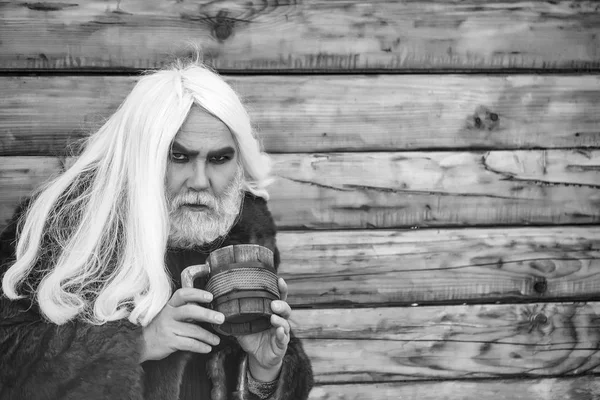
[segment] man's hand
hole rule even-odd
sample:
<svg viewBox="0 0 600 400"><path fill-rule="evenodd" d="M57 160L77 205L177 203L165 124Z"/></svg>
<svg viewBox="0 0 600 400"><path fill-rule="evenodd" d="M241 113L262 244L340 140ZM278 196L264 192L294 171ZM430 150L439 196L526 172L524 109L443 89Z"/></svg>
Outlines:
<svg viewBox="0 0 600 400"><path fill-rule="evenodd" d="M271 302L271 307L274 313L271 317L271 328L262 332L236 337L243 350L247 352L250 372L255 379L261 381L271 381L276 379L281 368L283 358L287 351L288 344L290 340L290 326L288 320L291 315L291 309L288 303L286 302L288 293L287 285L283 279L279 278L278 283L281 300L276 300Z"/></svg>
<svg viewBox="0 0 600 400"><path fill-rule="evenodd" d="M224 320L224 314L203 307L197 303L209 303L212 299L212 294L206 291L194 288L182 288L177 290L159 313L143 330L144 347L141 354L141 362L148 360L160 360L178 350L200 353L209 353L213 346L219 345L219 337L209 332L196 323L205 322L215 324L221 324Z"/></svg>

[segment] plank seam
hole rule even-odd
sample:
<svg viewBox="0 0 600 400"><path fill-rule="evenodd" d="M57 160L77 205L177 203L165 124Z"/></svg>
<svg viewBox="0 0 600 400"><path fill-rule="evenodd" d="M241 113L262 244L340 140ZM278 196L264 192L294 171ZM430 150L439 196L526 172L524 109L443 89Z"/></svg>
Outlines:
<svg viewBox="0 0 600 400"><path fill-rule="evenodd" d="M382 384L384 385L396 383L416 384L459 381L464 382L494 382L510 380L516 381L523 380L535 380L560 378L562 380L576 380L582 377L600 377L600 373L591 371L578 374L565 375L563 374L534 375L518 374L510 374L500 377L456 377L446 378L442 377L430 378L425 378L417 380L412 379L376 380L361 380L337 382L315 382L315 387L324 386L340 386L377 385Z"/></svg>
<svg viewBox="0 0 600 400"><path fill-rule="evenodd" d="M342 302L338 303L299 304L291 303L292 308L296 310L344 309L386 308L406 308L427 307L450 306L494 305L522 305L535 304L558 303L585 303L600 302L600 295L579 296L534 298L531 296L528 298L513 298L506 296L494 298L493 297L449 300L442 300L415 302L409 302L405 301L401 302L386 301L385 303L357 303L347 304ZM288 278L287 282L292 282Z"/></svg>
<svg viewBox="0 0 600 400"><path fill-rule="evenodd" d="M242 76L262 76L266 75L289 76L297 75L310 76L321 75L325 76L336 75L438 75L483 75L487 76L518 75L529 75L533 74L541 76L558 74L563 75L600 75L600 61L598 66L583 68L548 69L538 68L522 68L470 69L450 69L446 68L434 69L410 69L400 70L378 69L369 69L359 68L351 70L305 69L306 70L294 69L285 70L271 69L254 69L250 70L216 69L220 75ZM159 70L159 68L149 68L145 69L133 68L93 68L89 67L78 69L40 69L30 68L16 69L10 68L0 69L0 76L10 76L31 75L40 76L91 75L132 76L147 71Z"/></svg>
<svg viewBox="0 0 600 400"><path fill-rule="evenodd" d="M305 340L318 341L322 340L363 342L387 342L410 343L428 343L432 342L455 343L487 344L491 344L489 340L458 340L441 338L433 339L402 339L380 338L349 337L329 336L316 336L296 334L299 339ZM578 341L558 343L554 342L547 344L534 344L526 342L506 342L493 340L493 345L526 346L530 349L534 349L537 351L551 352L560 351L571 351L574 349L573 345L577 345ZM597 351L598 347L576 347L576 350ZM570 347L560 348L554 346L566 345ZM554 348L544 349L539 349L551 346ZM583 329L583 326L578 327ZM594 326L588 328L594 328Z"/></svg>
<svg viewBox="0 0 600 400"><path fill-rule="evenodd" d="M428 152L445 153L468 152L472 153L483 152L525 151L579 151L600 150L600 146L588 145L583 145L575 147L564 147L560 146L554 147L541 147L533 146L529 147L525 146L517 147L508 146L504 147L454 147L450 148L438 147L417 147L406 149L397 148L393 149L386 148L382 149L375 147L365 147L361 149L334 149L323 151L268 151L267 154L271 155L308 154L312 155L319 154L339 154L392 153L400 153ZM37 153L17 151L0 152L0 157L76 157L80 154L76 152L68 153L68 149L63 153L51 153L43 152ZM597 132L577 132L574 134L595 135L600 135L600 130ZM75 141L72 145L77 146L77 141L86 139L83 137Z"/></svg>
<svg viewBox="0 0 600 400"><path fill-rule="evenodd" d="M388 227L382 228L371 226L367 228L363 227L346 227L338 229L326 228L308 228L298 229L298 227L278 227L278 232L311 232L315 231L322 232L329 232L333 233L343 231L378 231L383 232L387 231L391 232L421 230L456 230L479 229L514 229L541 228L572 228L595 227L600 228L600 223L596 222L583 222L578 224L568 223L545 224L525 223L517 225L513 224L501 225L503 224L488 224L461 226L462 225L441 225L429 226L425 225L415 226L408 226Z"/></svg>

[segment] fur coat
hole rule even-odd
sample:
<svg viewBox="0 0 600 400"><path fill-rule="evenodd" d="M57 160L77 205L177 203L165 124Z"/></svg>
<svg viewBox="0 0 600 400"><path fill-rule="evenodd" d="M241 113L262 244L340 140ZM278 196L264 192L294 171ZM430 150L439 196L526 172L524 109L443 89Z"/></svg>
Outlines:
<svg viewBox="0 0 600 400"><path fill-rule="evenodd" d="M205 390L213 400L258 398L248 391L245 372L247 356L234 339L222 337L221 344L203 358L197 354L178 351L162 360L139 363L142 328L125 320L110 322L97 326L75 320L58 326L43 319L35 302L25 299L12 301L1 295L0 300L0 399L148 399L175 400L180 398L182 379L189 363L201 364L204 369L208 386ZM275 265L279 265L279 256L275 240L275 226L266 203L263 199L246 194L241 217L228 235L217 243L218 247L241 243L256 243L272 249L275 254ZM305 400L313 385L312 367L300 341L292 335L272 399ZM26 206L24 202L17 211L10 224L0 236L0 275L4 274L8 264L14 257L17 220ZM180 285L179 277L173 276L174 288Z"/></svg>

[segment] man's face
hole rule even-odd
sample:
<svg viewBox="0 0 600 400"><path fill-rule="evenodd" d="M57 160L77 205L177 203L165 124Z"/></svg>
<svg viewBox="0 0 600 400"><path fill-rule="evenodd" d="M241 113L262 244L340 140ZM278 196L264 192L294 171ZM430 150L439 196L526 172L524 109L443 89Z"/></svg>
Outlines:
<svg viewBox="0 0 600 400"><path fill-rule="evenodd" d="M212 241L218 237L227 233L233 224L239 212L243 193L241 189L242 171L238 164L238 156L232 134L224 123L197 106L193 106L186 120L175 137L170 151L166 177L166 189L169 202L171 231L169 237L170 244L176 247L188 248Z"/></svg>

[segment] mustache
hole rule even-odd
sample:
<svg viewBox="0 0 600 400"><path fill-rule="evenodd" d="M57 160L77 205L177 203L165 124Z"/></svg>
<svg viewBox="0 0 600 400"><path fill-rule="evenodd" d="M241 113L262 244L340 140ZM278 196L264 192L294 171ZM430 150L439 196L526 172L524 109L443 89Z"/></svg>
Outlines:
<svg viewBox="0 0 600 400"><path fill-rule="evenodd" d="M172 208L178 208L184 205L190 204L197 205L203 205L207 206L213 210L217 205L217 199L211 195L205 192L186 192L178 194L173 200L171 204Z"/></svg>
<svg viewBox="0 0 600 400"><path fill-rule="evenodd" d="M182 206L187 204L200 205L204 205L208 207L212 210L219 210L223 202L241 190L243 181L243 171L241 167L237 169L237 170L232 180L225 189L224 193L220 196L216 196L204 191L186 191L178 193L169 201L170 205L170 210L173 212Z"/></svg>

